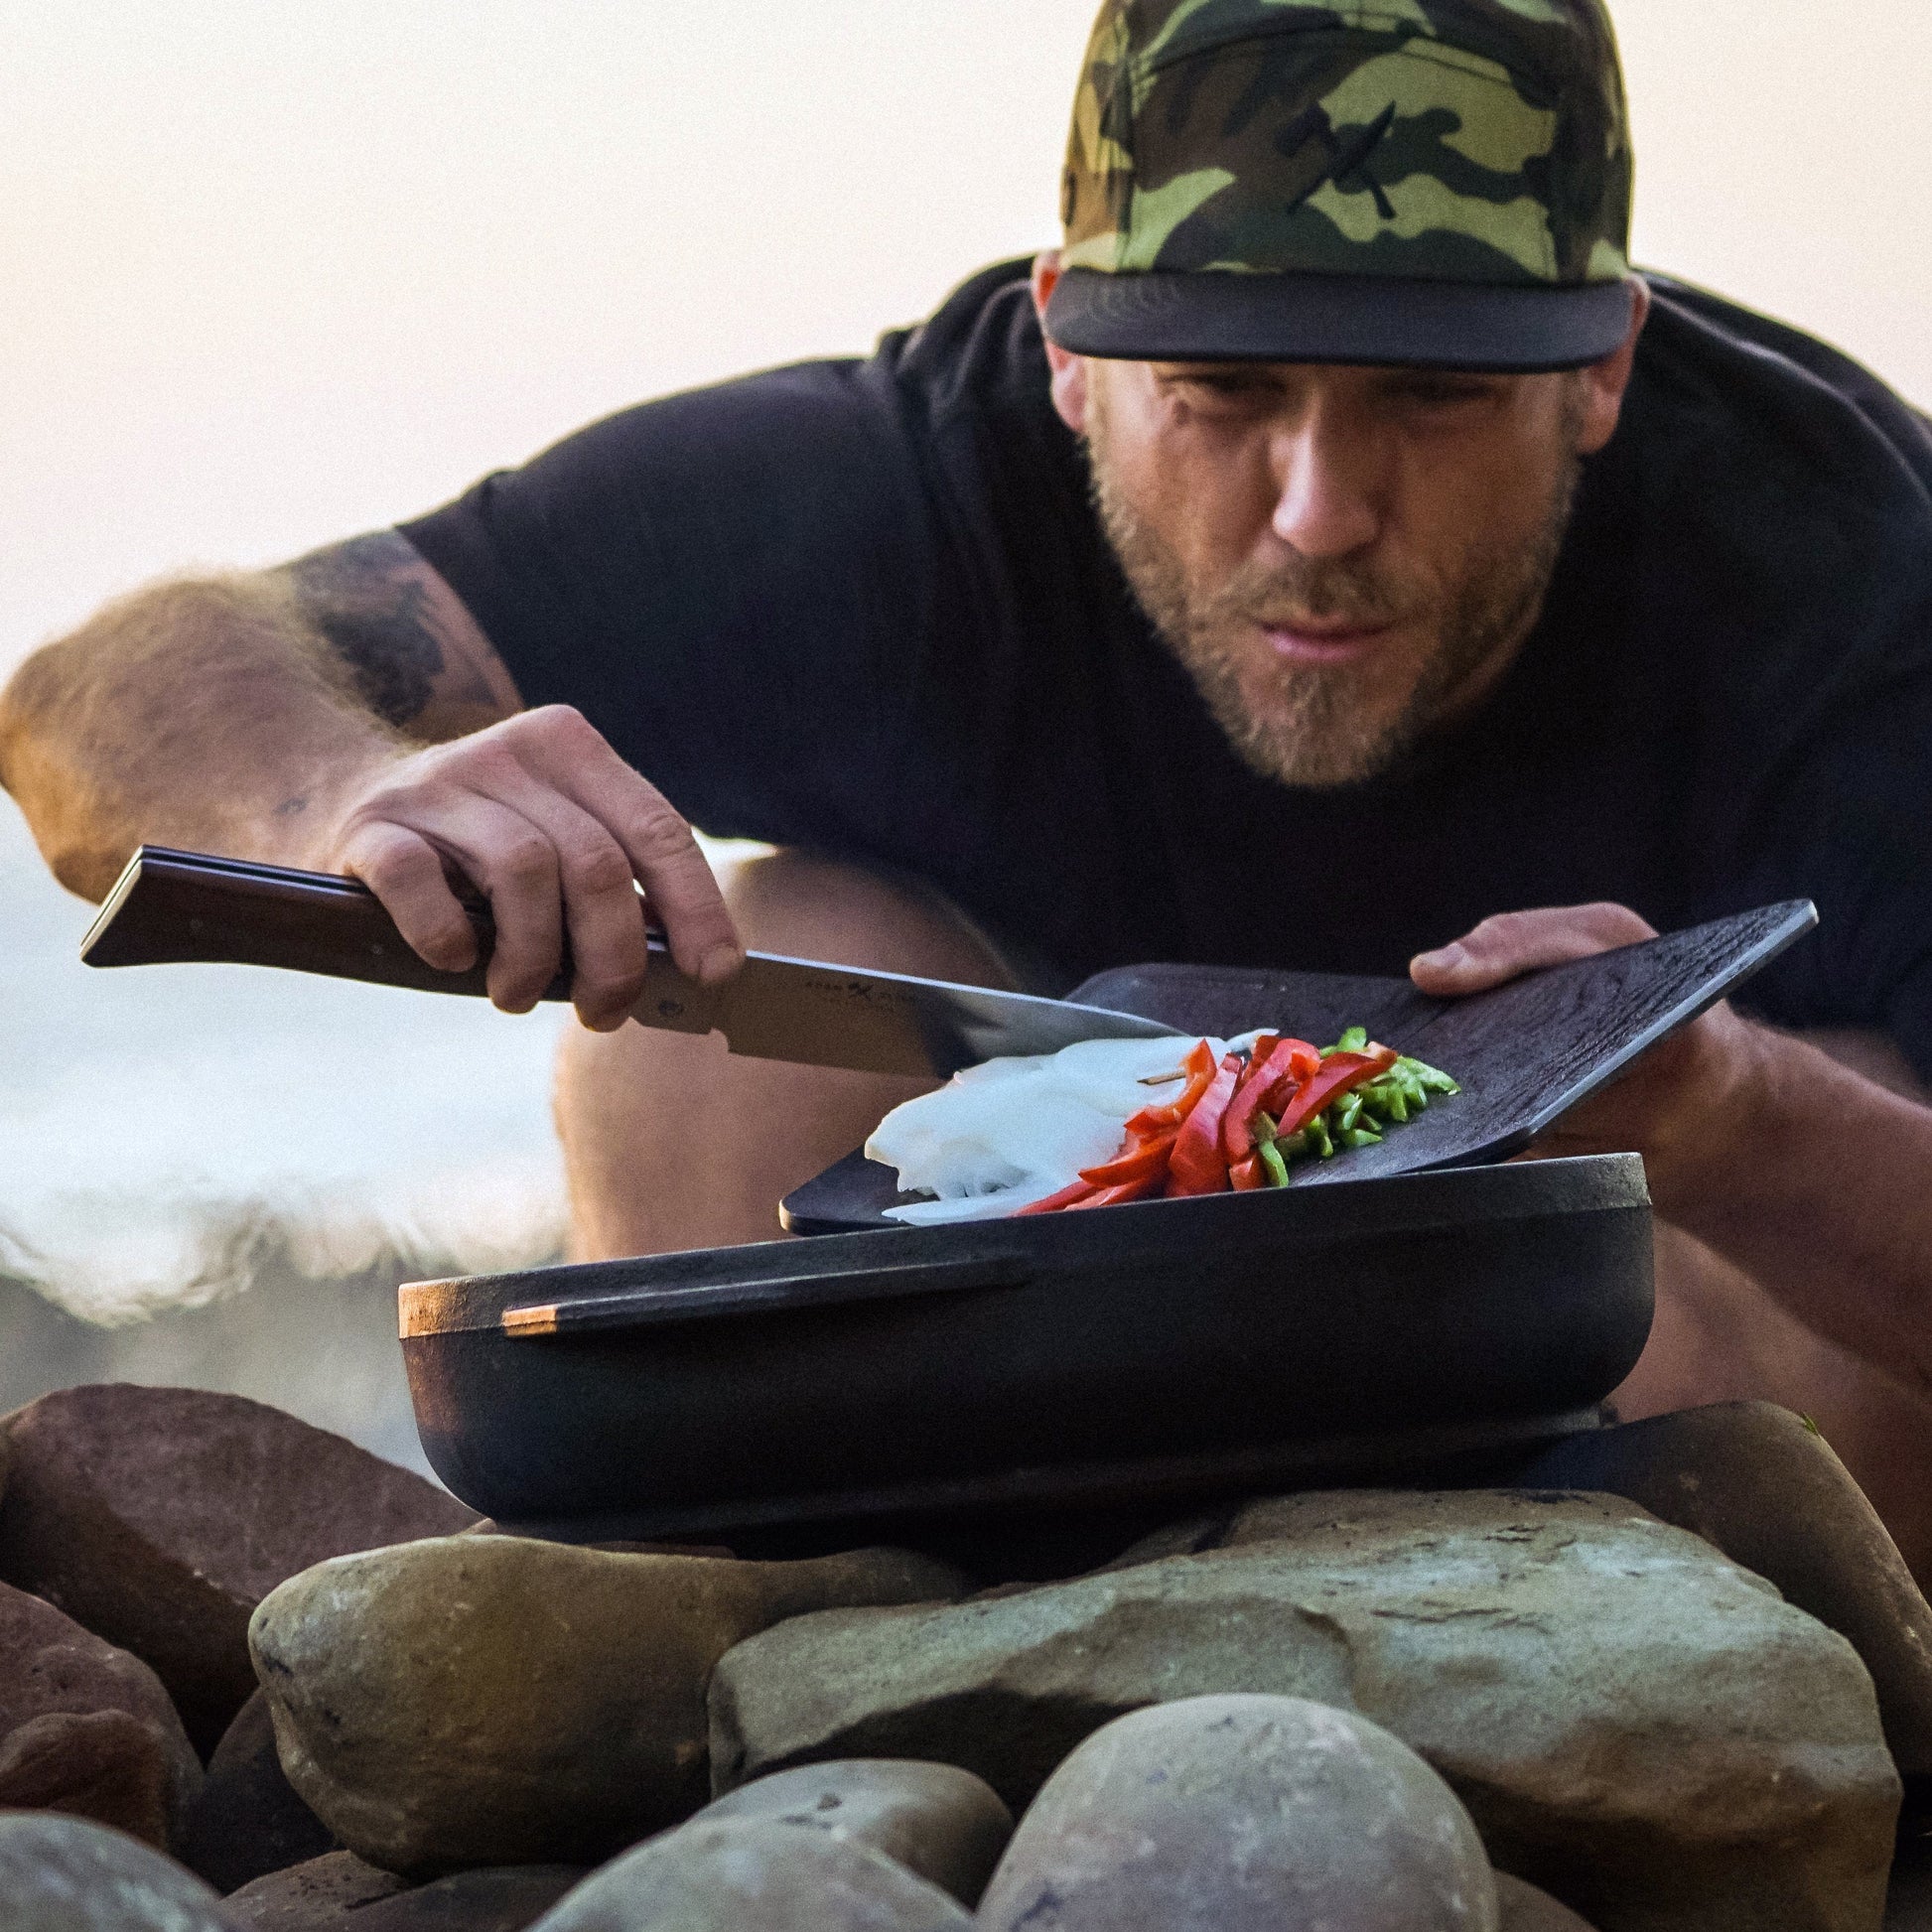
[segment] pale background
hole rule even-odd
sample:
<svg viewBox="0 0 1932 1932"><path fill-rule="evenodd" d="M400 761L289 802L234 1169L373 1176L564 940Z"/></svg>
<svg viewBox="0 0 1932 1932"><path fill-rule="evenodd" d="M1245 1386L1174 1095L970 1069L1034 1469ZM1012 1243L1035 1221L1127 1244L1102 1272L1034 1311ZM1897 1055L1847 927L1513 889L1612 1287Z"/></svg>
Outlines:
<svg viewBox="0 0 1932 1932"><path fill-rule="evenodd" d="M1050 240L1065 113L1092 0L0 0L0 670L112 593L189 562L254 565L422 509L599 413L650 393L804 354L863 350L880 328L917 317L976 265ZM44 879L11 807L0 808L0 1265L96 1313L231 1289L265 1213L316 1276L358 1267L384 1246L483 1265L540 1253L556 1239L559 1185L544 1104L552 1020L512 1023L452 1003L213 970L92 977L71 958L87 912ZM1917 0L1621 0L1639 162L1639 257L1800 323L1862 355L1918 401L1932 400L1931 267L1919 234L1932 192L1924 100L1932 69L1932 8Z"/></svg>

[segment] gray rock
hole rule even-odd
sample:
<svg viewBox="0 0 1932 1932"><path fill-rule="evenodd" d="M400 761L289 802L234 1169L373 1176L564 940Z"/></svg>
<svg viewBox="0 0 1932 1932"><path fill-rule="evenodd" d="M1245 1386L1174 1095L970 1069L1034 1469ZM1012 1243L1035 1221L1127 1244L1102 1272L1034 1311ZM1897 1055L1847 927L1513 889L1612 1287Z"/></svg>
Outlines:
<svg viewBox="0 0 1932 1932"><path fill-rule="evenodd" d="M0 1813L0 1923L7 1932L232 1932L216 1894L201 1880L159 1853L118 1832L81 1819L47 1813Z"/></svg>
<svg viewBox="0 0 1932 1932"><path fill-rule="evenodd" d="M871 1848L937 1885L970 1907L977 1902L1014 1830L1013 1814L984 1781L955 1765L885 1759L848 1759L775 1773L726 1795L698 1814L692 1824L759 1820L831 1832Z"/></svg>
<svg viewBox="0 0 1932 1932"><path fill-rule="evenodd" d="M1116 1721L1089 1737L1053 1774L1028 1813L988 1888L977 1922L996 1932L1279 1932L1282 1927L1321 1927L1323 1932L1498 1932L1497 1902L1488 1860L1469 1816L1440 1776L1390 1733L1356 1716L1303 1700L1237 1694L1169 1703Z"/></svg>
<svg viewBox="0 0 1932 1932"><path fill-rule="evenodd" d="M721 1784L810 1760L868 1753L947 1760L976 1771L1018 1809L1082 1737L1114 1718L1151 1704L1238 1690L1299 1697L1357 1711L1393 1731L1439 1770L1470 1810L1498 1862L1569 1900L1606 1929L1683 1924L1708 1932L1777 1924L1782 1932L1869 1932L1877 1926L1901 1787L1884 1746L1869 1678L1850 1645L1696 1538L1613 1498L1463 1492L1434 1495L1345 1492L1254 1506L1229 1531L1237 1546L955 1607L815 1614L769 1630L728 1654L713 1681L713 1753Z"/></svg>
<svg viewBox="0 0 1932 1932"><path fill-rule="evenodd" d="M526 1539L457 1536L327 1562L280 1587L261 1604L250 1633L273 1715L281 1761L295 1789L349 1850L386 1868L424 1876L488 1863L591 1863L694 1811L709 1793L704 1696L715 1661L741 1639L786 1617L836 1604L907 1603L957 1595L961 1579L925 1559L884 1550L782 1564L612 1554Z"/></svg>
<svg viewBox="0 0 1932 1932"><path fill-rule="evenodd" d="M1743 1567L1768 1580L1794 1604L1852 1641L1872 1676L1888 1745L1902 1775L1932 1773L1932 1610L1877 1513L1828 1444L1798 1416L1766 1402L1738 1402L1688 1411L1571 1438L1533 1461L1517 1478L1523 1486L1609 1492L1635 1501L1654 1515L1704 1538Z"/></svg>
<svg viewBox="0 0 1932 1932"><path fill-rule="evenodd" d="M174 1844L203 1778L202 1768L164 1688L146 1664L88 1632L37 1596L0 1585L0 1808L58 1811L114 1827L164 1851Z"/></svg>
<svg viewBox="0 0 1932 1932"><path fill-rule="evenodd" d="M640 1847L590 1876L538 1922L533 1932L956 1932L975 1923L949 1894L855 1840L770 1822L739 1821L686 1826Z"/></svg>
<svg viewBox="0 0 1932 1932"><path fill-rule="evenodd" d="M1499 1932L1594 1932L1587 1922L1543 1890L1511 1875L1497 1872L1494 1880L1500 1915Z"/></svg>
<svg viewBox="0 0 1932 1932"><path fill-rule="evenodd" d="M246 1932L330 1932L363 1924L366 1909L407 1889L409 1881L339 1850L257 1878L226 1896L222 1907L231 1921Z"/></svg>
<svg viewBox="0 0 1932 1932"><path fill-rule="evenodd" d="M182 1862L226 1895L266 1874L322 1859L337 1848L334 1837L289 1785L277 1755L272 1723L264 1693L257 1691L233 1721L208 1763L207 1780L189 1806L176 1851Z"/></svg>
<svg viewBox="0 0 1932 1932"><path fill-rule="evenodd" d="M199 1750L209 1753L255 1686L246 1646L246 1625L254 1607L274 1586L330 1556L462 1530L475 1515L435 1485L294 1418L242 1397L105 1383L52 1393L6 1419L14 1458L0 1517L0 1580L48 1598L84 1626L149 1663L171 1694Z"/></svg>

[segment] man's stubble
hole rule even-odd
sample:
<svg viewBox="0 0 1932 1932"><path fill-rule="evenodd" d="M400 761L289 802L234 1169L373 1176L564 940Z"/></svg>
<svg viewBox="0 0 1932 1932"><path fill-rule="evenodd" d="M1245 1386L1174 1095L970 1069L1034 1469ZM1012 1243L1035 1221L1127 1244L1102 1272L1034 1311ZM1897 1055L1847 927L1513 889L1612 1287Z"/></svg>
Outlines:
<svg viewBox="0 0 1932 1932"><path fill-rule="evenodd" d="M1256 621L1342 621L1369 623L1405 618L1417 610L1420 593L1369 559L1304 560L1292 553L1272 567L1244 566L1217 589L1192 585L1179 559L1126 498L1109 456L1105 408L1091 408L1086 442L1093 499L1107 539L1145 615L1197 687L1210 713L1242 759L1260 775L1293 787L1335 788L1371 779L1484 693L1525 642L1541 612L1571 520L1581 474L1579 405L1565 409L1562 449L1541 517L1528 540L1473 548L1423 644L1401 643L1406 660L1314 667L1282 662L1255 634Z"/></svg>

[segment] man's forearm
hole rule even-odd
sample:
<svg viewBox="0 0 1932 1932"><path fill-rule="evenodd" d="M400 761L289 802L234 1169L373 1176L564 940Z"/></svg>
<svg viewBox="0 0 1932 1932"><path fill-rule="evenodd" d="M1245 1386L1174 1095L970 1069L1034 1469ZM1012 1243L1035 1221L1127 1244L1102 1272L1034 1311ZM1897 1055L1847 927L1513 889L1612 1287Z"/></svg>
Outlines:
<svg viewBox="0 0 1932 1932"><path fill-rule="evenodd" d="M1932 1110L1891 1093L1801 1040L1751 1026L1750 1048L1722 1117L1725 1129L1697 1148L1677 1148L1651 1166L1659 1212L1745 1270L1807 1325L1916 1389L1932 1390Z"/></svg>
<svg viewBox="0 0 1932 1932"><path fill-rule="evenodd" d="M160 586L109 606L82 629L31 656L0 696L0 780L19 802L50 866L70 890L98 898L140 842L161 842L296 864L308 857L308 831L330 786L395 752L400 741L361 701L348 666L305 618L292 585L282 577L237 577Z"/></svg>
<svg viewBox="0 0 1932 1932"><path fill-rule="evenodd" d="M454 592L398 531L377 531L318 551L276 571L163 585L111 605L80 630L32 657L0 698L0 779L22 804L49 864L70 889L98 897L139 842L167 842L293 864L322 864L331 799L408 746L449 742L505 719L521 708L507 670Z"/></svg>

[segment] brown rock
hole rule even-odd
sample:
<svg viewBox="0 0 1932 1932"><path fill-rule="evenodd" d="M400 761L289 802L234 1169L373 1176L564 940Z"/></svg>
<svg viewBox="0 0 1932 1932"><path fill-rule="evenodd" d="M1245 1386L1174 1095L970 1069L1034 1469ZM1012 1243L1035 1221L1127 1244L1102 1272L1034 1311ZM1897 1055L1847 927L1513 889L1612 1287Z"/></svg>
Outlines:
<svg viewBox="0 0 1932 1932"><path fill-rule="evenodd" d="M545 1865L481 1869L449 1875L357 1911L341 1932L522 1932L538 1920L587 1876L583 1866Z"/></svg>
<svg viewBox="0 0 1932 1932"><path fill-rule="evenodd" d="M950 1895L855 1840L767 1822L742 1821L691 1826L663 1835L596 1872L539 1921L532 1932L959 1932L975 1923Z"/></svg>
<svg viewBox="0 0 1932 1932"><path fill-rule="evenodd" d="M475 1514L426 1480L278 1411L236 1396L110 1383L46 1395L5 1421L15 1455L0 1517L0 1580L45 1596L84 1626L150 1663L174 1699L199 1749L209 1753L255 1686L245 1647L251 1610L275 1585L331 1556L461 1530Z"/></svg>
<svg viewBox="0 0 1932 1932"><path fill-rule="evenodd" d="M784 1618L835 1604L903 1603L958 1595L963 1580L929 1560L887 1550L772 1564L612 1554L526 1539L454 1537L340 1559L312 1569L274 1591L257 1610L250 1637L271 1704L281 1760L294 1787L347 1848L385 1867L426 1875L487 1863L594 1861L693 1812L708 1793L705 1693L715 1661L738 1641Z"/></svg>
<svg viewBox="0 0 1932 1932"><path fill-rule="evenodd" d="M1932 1611L1894 1543L1863 1491L1826 1442L1798 1416L1768 1403L1740 1402L1706 1407L1575 1437L1547 1451L1520 1474L1522 1486L1610 1492L1633 1500L1657 1517L1702 1537L1738 1564L1771 1582L1787 1599L1851 1641L1872 1676L1888 1746L1906 1777L1932 1774Z"/></svg>
<svg viewBox="0 0 1932 1932"><path fill-rule="evenodd" d="M45 1812L0 1814L0 1923L7 1932L233 1932L215 1894L204 1882L156 1851L120 1833L82 1819Z"/></svg>
<svg viewBox="0 0 1932 1932"><path fill-rule="evenodd" d="M225 1895L265 1875L321 1859L338 1849L334 1836L292 1789L280 1765L266 1696L258 1691L242 1708L210 1759L206 1782L190 1806L177 1850L180 1860Z"/></svg>
<svg viewBox="0 0 1932 1932"><path fill-rule="evenodd" d="M1515 1877L1497 1872L1494 1880L1500 1912L1499 1932L1594 1932L1588 1923L1546 1892Z"/></svg>
<svg viewBox="0 0 1932 1932"><path fill-rule="evenodd" d="M169 1847L202 1780L202 1769L172 1705L154 1673L134 1657L95 1636L39 1598L0 1584L0 1808L58 1811L112 1826L161 1849Z"/></svg>
<svg viewBox="0 0 1932 1932"><path fill-rule="evenodd" d="M719 1799L698 1814L691 1824L759 1820L834 1833L871 1848L938 1886L969 1907L977 1902L1015 1828L1012 1813L984 1781L957 1766L893 1759L847 1759L776 1773Z"/></svg>
<svg viewBox="0 0 1932 1932"><path fill-rule="evenodd" d="M242 1932L333 1932L362 1925L365 1909L408 1889L408 1880L373 1866L340 1850L254 1879L223 1900L223 1911Z"/></svg>
<svg viewBox="0 0 1932 1932"><path fill-rule="evenodd" d="M1870 1932L1877 1926L1900 1789L1883 1741L1869 1677L1849 1644L1701 1541L1616 1498L1474 1492L1314 1494L1249 1508L1230 1530L1233 1547L951 1607L830 1612L791 1620L740 1645L720 1663L711 1693L714 1761L722 1784L819 1758L886 1754L954 1762L976 1771L1018 1809L1080 1739L1113 1718L1154 1703L1233 1691L1303 1697L1368 1716L1422 1754L1458 1793L1498 1861L1574 1904L1608 1932L1678 1923L1705 1932Z"/></svg>
<svg viewBox="0 0 1932 1932"><path fill-rule="evenodd" d="M419 1887L345 1853L336 1853L257 1880L224 1900L223 1909L243 1932L522 1932L587 1875L581 1866L500 1867L455 1874Z"/></svg>
<svg viewBox="0 0 1932 1932"><path fill-rule="evenodd" d="M1359 1717L1302 1700L1263 1696L1222 1696L1171 1703L1118 1720L1089 1737L1057 1770L1031 1807L987 1890L976 1922L990 1932L1280 1932L1283 1927L1321 1927L1324 1932L1497 1932L1497 1904L1488 1860L1467 1813L1439 1775L1395 1737Z"/></svg>

